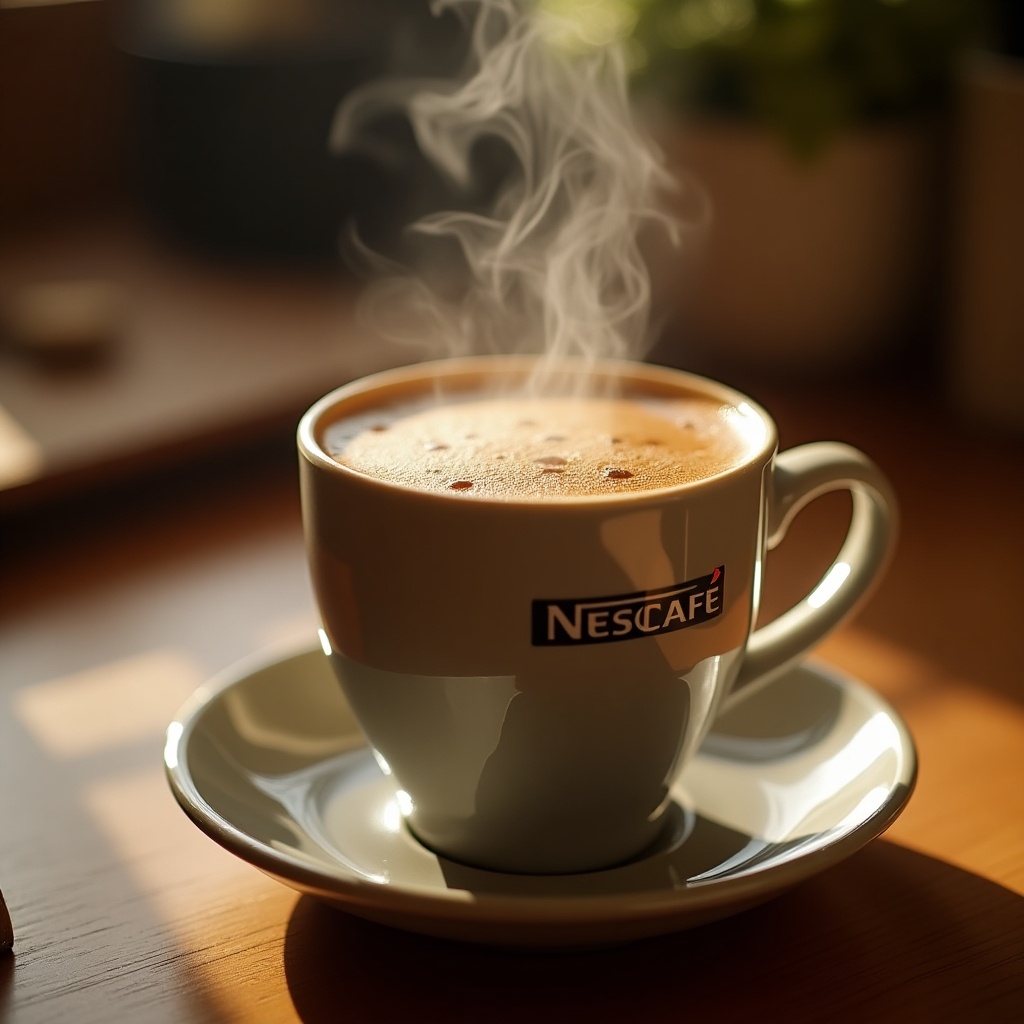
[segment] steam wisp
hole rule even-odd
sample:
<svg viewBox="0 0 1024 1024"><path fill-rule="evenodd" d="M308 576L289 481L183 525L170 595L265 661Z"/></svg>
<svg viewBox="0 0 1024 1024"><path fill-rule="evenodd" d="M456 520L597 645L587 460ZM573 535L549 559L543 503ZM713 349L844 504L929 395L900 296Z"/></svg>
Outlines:
<svg viewBox="0 0 1024 1024"><path fill-rule="evenodd" d="M488 210L456 209L427 214L409 227L420 236L454 243L464 262L465 278L455 288L431 285L431 266L405 268L361 249L379 273L366 295L375 310L385 312L383 330L419 340L435 356L483 353L544 353L553 359L640 358L649 346L651 285L641 246L644 229L656 225L678 240L684 226L666 212L663 199L675 185L654 147L636 125L629 98L624 50L614 43L596 45L580 40L577 25L527 0L434 0L434 14L453 11L465 21L470 41L466 66L456 79L377 80L354 92L338 109L330 140L337 150L367 148L373 122L383 115L403 112L421 151L450 183L468 191L473 183L475 151L484 140L500 140L513 158Z"/></svg>

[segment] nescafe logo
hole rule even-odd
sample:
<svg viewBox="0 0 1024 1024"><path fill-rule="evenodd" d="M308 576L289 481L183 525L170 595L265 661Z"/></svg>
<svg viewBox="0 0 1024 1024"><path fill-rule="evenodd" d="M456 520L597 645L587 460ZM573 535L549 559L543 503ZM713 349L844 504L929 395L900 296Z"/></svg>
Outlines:
<svg viewBox="0 0 1024 1024"><path fill-rule="evenodd" d="M545 599L532 601L532 645L537 646L562 646L607 643L666 634L711 620L721 615L724 601L725 566L721 564L711 573L664 589L598 597Z"/></svg>

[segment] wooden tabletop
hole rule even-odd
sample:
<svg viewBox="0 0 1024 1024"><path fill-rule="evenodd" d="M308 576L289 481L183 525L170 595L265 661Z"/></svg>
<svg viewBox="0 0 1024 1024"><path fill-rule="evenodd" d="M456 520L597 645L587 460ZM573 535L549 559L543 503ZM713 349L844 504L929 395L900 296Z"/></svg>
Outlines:
<svg viewBox="0 0 1024 1024"><path fill-rule="evenodd" d="M906 719L920 751L920 783L906 811L886 835L844 862L763 906L716 924L632 945L583 953L509 953L434 940L363 922L283 887L216 845L189 822L169 793L160 759L165 727L183 700L210 675L262 646L290 637L314 637L315 619L303 558L294 463L288 436L7 517L0 521L0 883L17 934L13 955L0 955L0 1019L4 1024L245 1021L803 1021L1019 1021L1024 1019L1024 457L1019 445L970 433L929 400L908 398L898 389L752 385L748 388L778 414L784 447L812 438L841 438L865 448L896 481L903 508L902 546L870 606L818 650L819 657L861 678L886 696ZM767 615L813 584L844 527L845 504L827 497L805 512L767 568Z"/></svg>

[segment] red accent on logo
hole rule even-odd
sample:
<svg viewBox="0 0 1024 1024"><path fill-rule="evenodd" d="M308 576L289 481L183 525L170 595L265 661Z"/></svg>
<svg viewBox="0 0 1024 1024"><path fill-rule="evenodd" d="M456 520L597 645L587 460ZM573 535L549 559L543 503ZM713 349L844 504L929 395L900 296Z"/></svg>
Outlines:
<svg viewBox="0 0 1024 1024"><path fill-rule="evenodd" d="M721 574L720 568L716 567L711 577L710 583L713 583L717 581Z"/></svg>

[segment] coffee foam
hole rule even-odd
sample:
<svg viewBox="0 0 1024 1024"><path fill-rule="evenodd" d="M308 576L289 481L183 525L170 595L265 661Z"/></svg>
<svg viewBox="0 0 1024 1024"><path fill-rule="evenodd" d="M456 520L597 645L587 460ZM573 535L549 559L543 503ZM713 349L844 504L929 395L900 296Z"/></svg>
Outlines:
<svg viewBox="0 0 1024 1024"><path fill-rule="evenodd" d="M448 404L402 405L364 412L329 426L324 448L339 463L368 476L416 490L514 500L542 500L548 497L584 497L657 490L706 479L745 461L751 445L730 423L731 406L697 396L671 399L541 398L469 399Z"/></svg>

